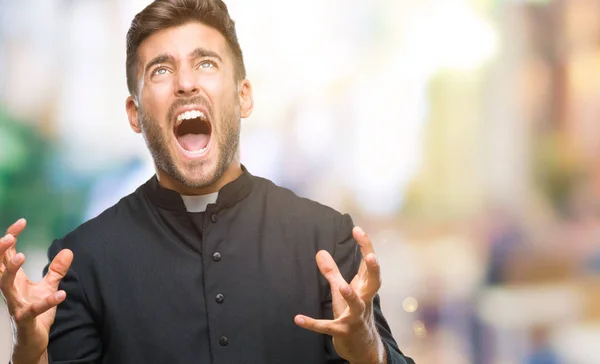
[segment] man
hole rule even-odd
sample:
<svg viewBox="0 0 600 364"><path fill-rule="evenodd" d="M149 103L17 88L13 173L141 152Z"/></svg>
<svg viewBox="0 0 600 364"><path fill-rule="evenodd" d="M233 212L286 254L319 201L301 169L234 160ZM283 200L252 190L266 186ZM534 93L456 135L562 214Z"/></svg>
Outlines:
<svg viewBox="0 0 600 364"><path fill-rule="evenodd" d="M125 105L132 130L143 135L156 165L156 175L114 206L51 245L44 279L36 285L28 281L21 268L25 257L15 250L16 239L26 226L23 218L10 226L0 245L0 251L4 256L0 285L16 327L16 342L13 355L13 364L55 363L412 363L401 353L382 314L377 293L380 286L379 266L369 238L347 216L296 195L248 172L240 163L239 149L240 119L250 116L253 108L252 88L246 77L241 49L225 4L219 0L156 0L135 17L127 36L127 80L130 93Z"/></svg>

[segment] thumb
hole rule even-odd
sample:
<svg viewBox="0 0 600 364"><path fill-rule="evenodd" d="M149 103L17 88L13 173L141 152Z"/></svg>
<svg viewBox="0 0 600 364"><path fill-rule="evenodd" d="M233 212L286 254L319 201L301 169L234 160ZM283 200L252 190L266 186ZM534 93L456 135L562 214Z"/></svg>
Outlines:
<svg viewBox="0 0 600 364"><path fill-rule="evenodd" d="M46 282L52 287L57 289L60 282L64 277L67 273L72 263L73 259L73 252L68 249L63 249L58 253L52 261L50 265L47 273L45 277Z"/></svg>

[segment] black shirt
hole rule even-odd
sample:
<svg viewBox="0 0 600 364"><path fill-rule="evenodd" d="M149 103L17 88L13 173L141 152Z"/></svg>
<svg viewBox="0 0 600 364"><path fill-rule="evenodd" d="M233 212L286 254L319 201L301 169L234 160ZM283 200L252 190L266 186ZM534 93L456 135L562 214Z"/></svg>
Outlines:
<svg viewBox="0 0 600 364"><path fill-rule="evenodd" d="M298 327L292 320L298 313L318 318L331 318L331 294L328 283L318 270L314 257L323 248L331 253L348 282L356 274L361 257L357 244L351 235L352 223L350 217L312 201L301 198L267 180L253 176L245 170L241 176L221 189L216 204L209 204L205 213L188 213L180 195L159 185L156 176L97 217L87 222L63 238L54 242L48 251L50 261L61 249L68 248L74 252L74 263L59 287L67 292L67 298L58 308L55 322L51 329L49 351L51 363L220 363L343 363L333 348L331 338ZM378 296L374 306L377 325L386 347L389 363L413 362L401 354L380 309Z"/></svg>

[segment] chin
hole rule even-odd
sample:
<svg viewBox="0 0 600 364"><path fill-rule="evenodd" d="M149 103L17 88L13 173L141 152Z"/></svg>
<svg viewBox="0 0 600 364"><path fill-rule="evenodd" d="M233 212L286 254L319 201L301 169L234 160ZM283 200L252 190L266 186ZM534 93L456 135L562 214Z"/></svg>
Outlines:
<svg viewBox="0 0 600 364"><path fill-rule="evenodd" d="M197 189L209 187L215 184L221 176L218 173L217 164L209 160L206 160L201 162L183 163L187 166L183 168L178 168L177 176L172 176L177 181L187 188Z"/></svg>

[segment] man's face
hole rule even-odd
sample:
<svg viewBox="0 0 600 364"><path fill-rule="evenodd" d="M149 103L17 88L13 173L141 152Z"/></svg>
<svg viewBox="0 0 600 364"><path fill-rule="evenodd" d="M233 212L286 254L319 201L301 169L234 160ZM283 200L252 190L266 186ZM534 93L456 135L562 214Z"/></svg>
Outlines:
<svg viewBox="0 0 600 364"><path fill-rule="evenodd" d="M235 78L235 65L233 56L224 37L215 29L195 21L184 25L160 30L143 41L138 49L138 104L137 113L129 112L135 109L132 101L128 102L128 112L134 130L137 122L158 168L170 178L187 188L195 189L204 188L215 184L227 169L238 151L240 128L240 118L249 116L243 93L251 92L246 81L237 82Z"/></svg>

